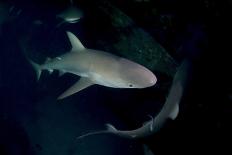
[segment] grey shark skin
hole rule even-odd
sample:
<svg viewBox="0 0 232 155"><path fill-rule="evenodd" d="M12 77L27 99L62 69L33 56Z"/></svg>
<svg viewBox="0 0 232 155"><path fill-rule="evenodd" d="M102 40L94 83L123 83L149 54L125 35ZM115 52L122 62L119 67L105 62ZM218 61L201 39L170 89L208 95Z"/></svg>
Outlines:
<svg viewBox="0 0 232 155"><path fill-rule="evenodd" d="M66 32L71 43L72 47L71 51L61 56L47 61L41 65L36 64L31 61L32 64L37 71L37 78L39 78L42 70L48 70L52 72L54 70L58 70L62 73L71 73L82 77L72 86L57 98L62 99L77 92L90 86L96 84L114 88L144 88L152 86L156 83L157 79L155 75L149 70L141 65L131 61L106 52L90 49L85 48L74 34L70 32Z"/></svg>
<svg viewBox="0 0 232 155"><path fill-rule="evenodd" d="M160 130L165 122L170 118L173 120L177 117L179 110L179 104L180 102L189 77L189 72L191 69L191 64L188 60L184 60L178 69L174 77L172 86L171 87L168 96L164 105L161 110L158 114L153 120L153 118L138 129L125 131L117 130L114 126L110 124L106 124L107 128L107 130L101 131L91 132L81 136L77 137L77 139L81 139L87 136L99 134L114 134L124 138L134 139L139 138L143 138L153 134Z"/></svg>

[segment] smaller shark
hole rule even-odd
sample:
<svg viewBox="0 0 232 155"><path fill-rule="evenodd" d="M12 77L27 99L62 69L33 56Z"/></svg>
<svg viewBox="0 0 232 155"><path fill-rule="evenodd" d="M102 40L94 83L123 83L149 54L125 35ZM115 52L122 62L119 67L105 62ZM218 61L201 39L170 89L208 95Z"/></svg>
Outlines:
<svg viewBox="0 0 232 155"><path fill-rule="evenodd" d="M179 67L174 77L172 85L165 103L161 110L158 114L153 120L153 118L149 121L145 123L142 127L138 128L139 129L125 131L116 129L113 125L109 124L106 124L107 130L98 131L94 132L90 132L84 135L77 137L77 139L81 139L88 136L99 134L114 134L124 138L135 139L139 138L143 138L153 134L160 130L168 119L172 119L173 120L177 117L179 110L179 104L181 101L184 90L187 84L187 83L191 69L191 62L188 60L184 60L180 66Z"/></svg>
<svg viewBox="0 0 232 155"><path fill-rule="evenodd" d="M15 6L8 3L6 2L2 2L1 0L0 5L0 31L2 26L2 25L7 22L10 21L14 20L15 19L21 14L22 10L16 7Z"/></svg>
<svg viewBox="0 0 232 155"><path fill-rule="evenodd" d="M79 21L83 16L83 12L78 8L74 6L70 6L67 8L59 14L56 16L63 19L65 21L63 22L71 23L75 23Z"/></svg>
<svg viewBox="0 0 232 155"><path fill-rule="evenodd" d="M102 51L85 48L77 37L71 32L67 32L67 35L71 43L72 47L71 51L53 59L48 59L44 64L40 65L30 60L29 60L35 69L37 74L37 78L39 79L42 70L47 70L51 72L58 69L61 74L67 73L71 73L77 75L82 78L78 81L58 97L58 99L62 99L73 94L82 90L92 85L96 84L108 87L117 88L144 88L153 86L157 81L156 76L149 70L143 66L139 64L124 58Z"/></svg>
<svg viewBox="0 0 232 155"><path fill-rule="evenodd" d="M64 23L76 23L83 17L83 13L82 10L81 10L75 6L74 5L72 0L70 0L71 5L56 16L57 17L61 18L62 20L63 18L63 22L61 22L61 23L57 25L57 27Z"/></svg>

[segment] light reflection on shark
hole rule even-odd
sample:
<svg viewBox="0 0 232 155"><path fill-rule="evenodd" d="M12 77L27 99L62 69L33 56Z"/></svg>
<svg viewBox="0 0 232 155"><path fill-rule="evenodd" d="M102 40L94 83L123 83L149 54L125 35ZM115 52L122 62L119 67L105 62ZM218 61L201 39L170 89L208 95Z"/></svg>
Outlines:
<svg viewBox="0 0 232 155"><path fill-rule="evenodd" d="M39 65L31 61L30 61L36 70L37 74L37 78L39 79L42 70L47 70L52 72L54 70L58 70L62 73L72 73L81 77L82 78L78 81L58 97L58 99L62 99L66 97L82 90L92 85L96 84L114 88L144 88L152 86L157 82L156 76L149 70L143 66L127 59L105 52L97 50L89 49L85 48L74 34L70 32L66 32L71 43L72 47L71 51L65 54L53 59L47 61L43 64Z"/></svg>
<svg viewBox="0 0 232 155"><path fill-rule="evenodd" d="M174 77L172 85L165 103L161 110L158 114L153 120L153 118L149 121L145 123L142 127L138 128L139 129L125 131L121 130L117 130L114 126L110 124L106 124L107 130L92 132L77 137L77 139L81 139L88 136L99 134L114 134L124 138L134 139L139 138L143 138L153 134L160 130L164 124L167 120L167 119L171 119L173 120L177 117L179 110L179 104L181 101L183 93L189 79L189 75L191 70L191 62L188 60L184 60L178 69Z"/></svg>

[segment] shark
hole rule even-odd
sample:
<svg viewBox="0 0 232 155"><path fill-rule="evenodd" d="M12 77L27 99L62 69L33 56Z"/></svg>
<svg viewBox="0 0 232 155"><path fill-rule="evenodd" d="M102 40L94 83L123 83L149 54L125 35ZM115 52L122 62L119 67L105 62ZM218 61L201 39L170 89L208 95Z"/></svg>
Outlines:
<svg viewBox="0 0 232 155"><path fill-rule="evenodd" d="M15 19L21 14L22 10L11 4L6 2L2 2L1 0L0 5L0 30L1 32L1 28L4 23L11 21Z"/></svg>
<svg viewBox="0 0 232 155"><path fill-rule="evenodd" d="M72 0L70 0L71 5L61 12L62 13L57 14L56 18L57 17L63 19L63 20L64 21L59 24L58 25L57 27L64 23L77 23L83 16L84 15L82 10L74 5Z"/></svg>
<svg viewBox="0 0 232 155"><path fill-rule="evenodd" d="M85 48L78 38L71 32L67 31L67 35L71 44L71 50L68 52L58 57L51 59L49 59L42 64L38 64L33 61L29 60L36 71L37 79L39 79L41 74L42 70L47 70L52 73L54 70L58 70L61 75L65 73L71 73L80 76L80 80L79 80L59 96L58 99L62 99L80 91L86 88L95 84L113 88L144 88L153 86L157 81L157 79L153 72L141 65L137 63L122 57L117 56L113 54L99 50Z"/></svg>
<svg viewBox="0 0 232 155"><path fill-rule="evenodd" d="M132 130L120 130L116 129L113 125L109 124L106 124L106 130L91 132L88 133L77 137L77 141L85 137L98 134L113 134L124 138L133 139L145 138L157 132L161 129L168 119L174 120L178 116L179 110L179 102L180 104L185 89L189 80L191 71L191 61L186 59L182 62L174 76L171 87L169 91L169 93L165 102L159 113L157 114L155 118L152 117L150 121L146 122L142 127Z"/></svg>

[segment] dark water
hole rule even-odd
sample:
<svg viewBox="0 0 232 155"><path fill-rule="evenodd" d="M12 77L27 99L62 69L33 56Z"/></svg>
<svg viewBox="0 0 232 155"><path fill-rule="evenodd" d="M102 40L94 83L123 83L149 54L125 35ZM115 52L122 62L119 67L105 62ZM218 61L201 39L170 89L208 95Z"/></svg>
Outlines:
<svg viewBox="0 0 232 155"><path fill-rule="evenodd" d="M1 26L0 37L0 155L49 155L53 154L60 155L88 155L92 154L111 155L140 155L144 154L143 144L147 144L155 154L186 154L190 152L199 153L207 153L219 150L223 152L229 151L226 140L230 140L231 104L232 87L230 74L231 58L228 53L231 49L229 40L225 39L230 34L231 28L227 21L230 14L231 2L201 1L192 1L188 3L180 0L151 1L147 2L129 1L110 1L117 7L123 11L152 36L164 47L178 63L185 57L192 59L194 68L192 80L180 106L180 112L177 120L168 122L162 130L153 136L140 140L128 140L112 135L100 135L87 137L78 141L75 138L88 132L106 129L104 124L110 123L120 129L133 129L140 126L149 119L148 115L155 116L161 108L168 93L172 78L166 74L153 71L158 76L158 82L155 86L141 90L113 89L100 86L92 86L61 101L56 100L57 96L80 78L69 74L59 77L56 71L50 76L45 70L37 83L34 70L26 59L20 46L20 41L29 36L27 55L37 62L43 62L47 56L54 57L66 52L70 49L70 45L65 34L65 30L72 30L89 48L98 47L95 40L99 37L99 23L106 23L105 19L99 19L91 20L91 8L97 7L98 2L86 1L75 1L75 5L79 4L86 13L86 17L76 24L65 24L56 29L56 25L62 21L54 16L69 4L65 1L23 1L10 1L10 5L15 5L13 12ZM22 9L21 14L15 17L17 9ZM41 20L44 24L35 24L34 20ZM94 22L99 22L97 28ZM101 32L106 25L102 25ZM184 151L186 147L190 151Z"/></svg>

